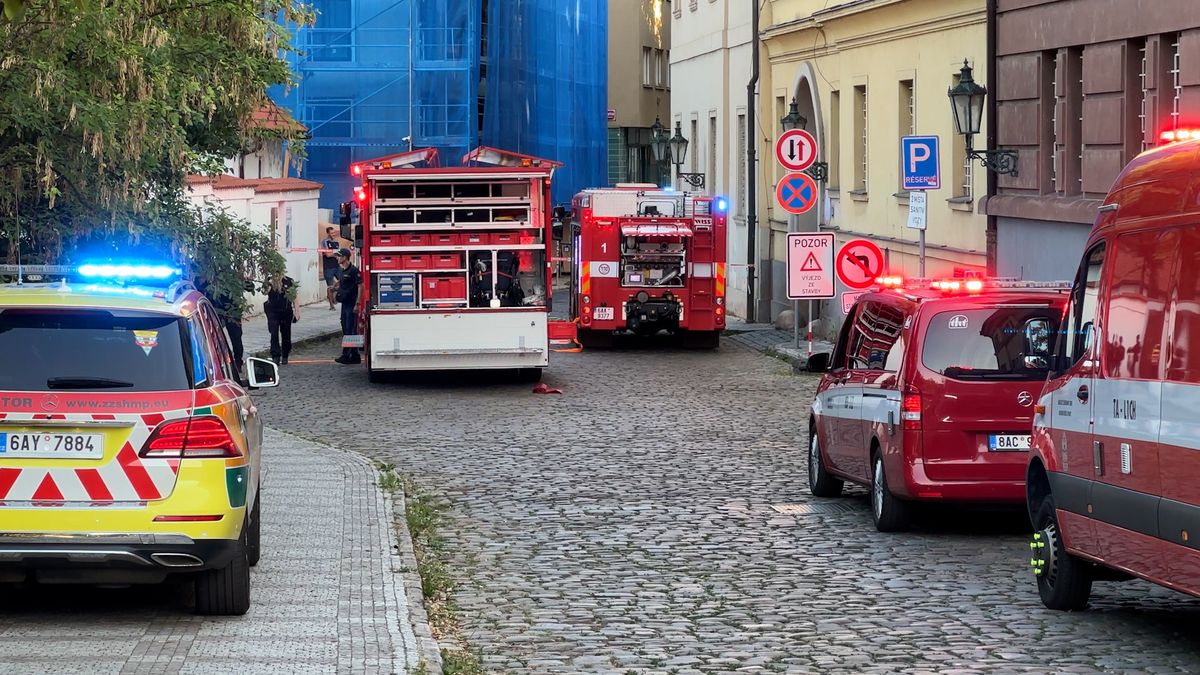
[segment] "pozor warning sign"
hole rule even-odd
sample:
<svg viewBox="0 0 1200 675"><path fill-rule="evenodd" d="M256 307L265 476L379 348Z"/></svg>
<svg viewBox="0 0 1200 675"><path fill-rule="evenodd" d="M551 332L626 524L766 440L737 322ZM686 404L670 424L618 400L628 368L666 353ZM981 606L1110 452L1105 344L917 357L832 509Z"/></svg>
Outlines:
<svg viewBox="0 0 1200 675"><path fill-rule="evenodd" d="M788 298L792 300L835 298L835 271L834 267L835 237L834 233L789 233L787 242L788 250L787 264L788 278L787 284Z"/></svg>

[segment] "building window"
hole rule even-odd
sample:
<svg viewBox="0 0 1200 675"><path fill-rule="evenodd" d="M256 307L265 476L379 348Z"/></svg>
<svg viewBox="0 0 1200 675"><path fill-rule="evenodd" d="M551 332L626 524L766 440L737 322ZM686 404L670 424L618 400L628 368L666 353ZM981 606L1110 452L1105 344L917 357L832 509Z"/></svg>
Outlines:
<svg viewBox="0 0 1200 675"><path fill-rule="evenodd" d="M840 181L840 142L841 138L840 127L841 123L840 104L840 91L831 91L831 97L829 123L828 170L828 181L831 189L839 189Z"/></svg>
<svg viewBox="0 0 1200 675"><path fill-rule="evenodd" d="M901 136L910 136L915 135L914 80L900 80L898 90L898 129ZM903 175L901 171L901 191L903 191ZM903 163L903 156L899 162Z"/></svg>
<svg viewBox="0 0 1200 675"><path fill-rule="evenodd" d="M1170 52L1171 56L1170 73L1172 84L1172 98L1171 129L1178 129L1180 125L1181 108L1180 107L1183 90L1181 75L1181 65L1180 34L1174 34L1171 38Z"/></svg>
<svg viewBox="0 0 1200 675"><path fill-rule="evenodd" d="M717 164L718 142L718 133L717 120L716 116L710 116L709 123L708 181L711 187L710 192L716 194L719 187L717 183Z"/></svg>
<svg viewBox="0 0 1200 675"><path fill-rule="evenodd" d="M327 99L311 98L307 101L305 118L308 122L310 134L315 139L340 139L349 140L353 135L353 100L346 98Z"/></svg>
<svg viewBox="0 0 1200 675"><path fill-rule="evenodd" d="M654 49L649 47L643 47L642 51L643 79L643 86L648 87L654 87L656 74L654 63Z"/></svg>
<svg viewBox="0 0 1200 675"><path fill-rule="evenodd" d="M315 25L306 31L308 35L308 45L305 51L310 61L321 62L348 62L352 60L354 30L353 11L353 3L342 0L319 0L311 4L316 14Z"/></svg>
<svg viewBox="0 0 1200 675"><path fill-rule="evenodd" d="M669 50L659 50L660 60L660 72L659 83L662 88L670 88L670 71Z"/></svg>
<svg viewBox="0 0 1200 675"><path fill-rule="evenodd" d="M855 85L854 90L854 135L855 145L854 166L855 178L854 183L856 192L864 193L868 192L868 172L869 164L868 141L868 110L867 89L866 85Z"/></svg>
<svg viewBox="0 0 1200 675"><path fill-rule="evenodd" d="M1150 101L1148 85L1148 54L1146 41L1142 39L1138 44L1139 86L1140 90L1139 105L1139 127L1141 134L1140 147L1141 151L1149 150L1150 144L1146 141L1150 137L1149 120L1149 111Z"/></svg>
<svg viewBox="0 0 1200 675"><path fill-rule="evenodd" d="M746 114L738 114L737 123L738 172L737 179L737 204L738 214L746 215L746 190L747 168L746 158L747 152L747 139Z"/></svg>
<svg viewBox="0 0 1200 675"><path fill-rule="evenodd" d="M1083 146L1082 141L1083 88L1082 77L1082 48L1072 47L1059 52L1055 70L1054 86L1056 97L1053 121L1054 134L1055 164L1053 171L1055 193L1061 196L1082 194L1082 166Z"/></svg>
<svg viewBox="0 0 1200 675"><path fill-rule="evenodd" d="M691 135L689 140L692 148L690 163L690 169L692 173L696 173L698 165L700 148L698 129L698 120L694 118L691 122Z"/></svg>

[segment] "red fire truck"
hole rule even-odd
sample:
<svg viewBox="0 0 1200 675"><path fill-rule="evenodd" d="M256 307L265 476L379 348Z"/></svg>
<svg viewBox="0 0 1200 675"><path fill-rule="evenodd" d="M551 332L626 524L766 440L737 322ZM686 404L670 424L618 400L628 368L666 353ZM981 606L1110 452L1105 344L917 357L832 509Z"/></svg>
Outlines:
<svg viewBox="0 0 1200 675"><path fill-rule="evenodd" d="M463 157L460 167L438 167L436 150L423 150L357 163L351 167L352 174L363 178L363 186L355 188L362 230L363 291L359 301L359 325L365 362L372 382L389 372L419 370L518 369L524 379L538 380L549 359L548 320L552 288L548 261L552 240L550 198L551 177L560 163L482 146Z"/></svg>
<svg viewBox="0 0 1200 675"><path fill-rule="evenodd" d="M578 326L578 341L585 346L607 346L616 332L624 331L650 336L664 330L681 335L686 348L716 348L725 325L726 232L728 200L664 190L652 184L622 184L613 188L587 189L573 198L573 266L570 315Z"/></svg>

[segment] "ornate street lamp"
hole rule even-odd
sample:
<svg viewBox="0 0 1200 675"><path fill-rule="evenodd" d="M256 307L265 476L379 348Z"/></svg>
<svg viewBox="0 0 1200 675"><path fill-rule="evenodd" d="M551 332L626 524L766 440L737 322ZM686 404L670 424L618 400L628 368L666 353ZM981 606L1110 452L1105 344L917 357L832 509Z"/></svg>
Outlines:
<svg viewBox="0 0 1200 675"><path fill-rule="evenodd" d="M682 134L681 122L677 121L674 136L669 139L671 158L676 168L676 176L694 188L705 189L705 174L680 172L680 168L685 161L689 142Z"/></svg>
<svg viewBox="0 0 1200 675"><path fill-rule="evenodd" d="M790 104L788 114L780 120L781 126L785 132L799 129L804 130L807 125L807 119L799 113L797 99L793 97ZM828 164L824 162L816 162L803 172L807 174L816 181L826 181L828 177Z"/></svg>
<svg viewBox="0 0 1200 675"><path fill-rule="evenodd" d="M655 162L661 164L666 157L668 146L668 136L665 128L661 123L660 118L656 117L654 124L650 127L651 135L650 142Z"/></svg>
<svg viewBox="0 0 1200 675"><path fill-rule="evenodd" d="M990 150L976 151L973 147L973 136L981 132L985 100L988 93L987 89L975 82L972 75L973 70L965 59L958 85L948 90L948 96L951 101L953 117L958 133L965 136L967 157L980 161L981 165L991 171L1017 177L1017 152L1012 150Z"/></svg>

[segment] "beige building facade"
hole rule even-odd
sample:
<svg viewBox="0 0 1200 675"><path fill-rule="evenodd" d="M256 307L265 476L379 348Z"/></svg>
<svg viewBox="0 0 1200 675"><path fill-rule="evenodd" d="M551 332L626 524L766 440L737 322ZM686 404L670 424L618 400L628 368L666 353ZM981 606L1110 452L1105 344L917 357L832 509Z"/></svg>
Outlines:
<svg viewBox="0 0 1200 675"><path fill-rule="evenodd" d="M666 164L656 164L650 146L651 136L650 130L656 119L667 126L671 107L670 66L671 25L670 16L671 1L665 0L610 0L608 4L609 19L608 136L608 177L610 183L633 182L659 182L665 179Z"/></svg>
<svg viewBox="0 0 1200 675"><path fill-rule="evenodd" d="M748 183L747 146L757 135L752 130L753 117L748 114L747 86L751 76L752 8L750 3L725 0L673 0L669 5L671 9L673 48L671 56L671 78L674 83L670 126L673 134L677 122L689 143L688 152L680 171L705 175L705 193L727 197L730 202L727 255L728 262L727 305L731 315L744 317L746 312Z"/></svg>
<svg viewBox="0 0 1200 675"><path fill-rule="evenodd" d="M987 190L986 170L967 161L964 138L956 133L947 90L956 85L964 60L973 67L975 81L988 84L986 7L984 0L858 0L850 3L819 0L767 0L760 17L763 67L756 141L759 145L759 250L761 275L758 308L759 321L791 307L784 288L787 231L833 231L840 243L855 238L871 239L884 251L889 272L912 277L919 273L918 231L908 228L909 198L902 186L900 138L907 135L937 135L940 140L941 188L927 193L926 276L955 276L986 271L986 219L975 207ZM829 179L823 184L820 208L802 216L790 216L775 204L774 189L785 173L774 160L773 140L781 131L781 121L793 96L820 146L820 160L829 164ZM840 324L841 302L824 303L823 313ZM975 140L982 148L984 135Z"/></svg>

